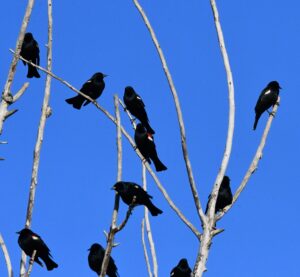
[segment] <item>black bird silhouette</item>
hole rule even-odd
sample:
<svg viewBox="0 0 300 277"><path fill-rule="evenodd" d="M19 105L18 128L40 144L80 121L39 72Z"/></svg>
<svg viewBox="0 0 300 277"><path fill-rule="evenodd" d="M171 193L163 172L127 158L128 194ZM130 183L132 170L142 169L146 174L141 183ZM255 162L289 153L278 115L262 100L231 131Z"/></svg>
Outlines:
<svg viewBox="0 0 300 277"><path fill-rule="evenodd" d="M36 253L34 261L40 265L40 266L44 266L43 265L39 259L40 258L43 260L46 266L49 271L54 269L58 267L58 265L49 257L52 257L49 249L40 236L35 233L29 229L25 228L18 232L17 233L19 234L18 243L21 248L25 253L27 256L31 257L33 254L34 250L36 250Z"/></svg>
<svg viewBox="0 0 300 277"><path fill-rule="evenodd" d="M255 111L256 115L255 116L255 120L253 128L253 130L255 130L259 119L263 113L271 107L275 105L277 102L279 94L279 90L282 89L277 81L272 81L263 89L259 97L255 107Z"/></svg>
<svg viewBox="0 0 300 277"><path fill-rule="evenodd" d="M162 212L162 211L154 205L150 199L152 198L142 187L135 183L131 182L124 182L120 181L122 182L117 182L113 187L112 189L116 190L122 199L125 204L129 205L133 203L133 199L135 199L134 204L135 205L143 205L147 207L150 212L152 216L156 216L163 213Z"/></svg>
<svg viewBox="0 0 300 277"><path fill-rule="evenodd" d="M153 134L156 132L150 127L149 122L148 116L145 109L145 105L142 99L135 91L131 86L126 86L123 98L126 107L132 115L138 119L147 130L148 133Z"/></svg>
<svg viewBox="0 0 300 277"><path fill-rule="evenodd" d="M187 259L184 258L180 260L177 266L173 268L170 274L170 277L190 277L192 271L189 266L188 263Z"/></svg>
<svg viewBox="0 0 300 277"><path fill-rule="evenodd" d="M87 250L91 251L89 252L88 259L89 267L99 275L100 275L102 264L104 258L105 250L100 244L96 243L95 243L91 245L91 247ZM110 257L107 269L106 275L110 277L115 277L119 276L117 270L117 268L114 261L112 257Z"/></svg>
<svg viewBox="0 0 300 277"><path fill-rule="evenodd" d="M87 82L86 81L80 90L80 91L85 94L91 98L95 100L99 97L100 97L105 87L104 78L108 75L106 75L102 73L95 73ZM85 106L91 102L85 98L81 95L78 94L77 96L64 100L69 104L73 105L74 108L79 109L80 109L84 102L84 106Z"/></svg>
<svg viewBox="0 0 300 277"><path fill-rule="evenodd" d="M41 64L40 63L39 48L38 44L34 38L33 37L32 33L26 33L24 37L24 40L21 49L20 55L27 60L28 60L37 65ZM33 77L40 78L40 76L36 68L29 64L28 65L28 69L27 78L31 78ZM23 61L23 64L26 65L26 62Z"/></svg>
<svg viewBox="0 0 300 277"><path fill-rule="evenodd" d="M230 179L228 176L224 176L224 177L221 183L217 198L215 209L215 213L224 209L224 208L232 203L233 198L230 186ZM209 199L207 204L205 213L207 213L209 201L210 201L211 195L209 195Z"/></svg>
<svg viewBox="0 0 300 277"><path fill-rule="evenodd" d="M162 171L167 169L167 167L162 163L158 157L154 140L153 136L147 132L143 125L140 123L136 126L134 138L136 145L139 150L146 160L150 163L151 163L150 159L153 161L157 172Z"/></svg>

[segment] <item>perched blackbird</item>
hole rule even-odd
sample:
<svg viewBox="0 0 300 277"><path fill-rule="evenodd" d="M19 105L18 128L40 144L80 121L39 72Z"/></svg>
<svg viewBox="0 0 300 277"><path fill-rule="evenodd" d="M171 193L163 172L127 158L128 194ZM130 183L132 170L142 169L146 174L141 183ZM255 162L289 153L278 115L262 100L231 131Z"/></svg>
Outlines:
<svg viewBox="0 0 300 277"><path fill-rule="evenodd" d="M151 128L149 124L149 120L145 109L145 105L142 99L134 90L131 86L126 86L123 98L126 107L132 115L138 119L147 130L148 133L153 134L155 133L153 129Z"/></svg>
<svg viewBox="0 0 300 277"><path fill-rule="evenodd" d="M151 163L150 159L153 161L156 169L156 171L162 171L167 169L167 168L159 159L157 154L153 136L146 131L146 130L140 122L136 127L134 138L137 147L146 160L150 163Z"/></svg>
<svg viewBox="0 0 300 277"><path fill-rule="evenodd" d="M187 259L184 258L180 260L177 266L173 268L170 274L170 277L190 277L191 275L192 270L190 268L188 264Z"/></svg>
<svg viewBox="0 0 300 277"><path fill-rule="evenodd" d="M103 260L105 252L105 250L100 244L96 243L94 243L88 250L90 251L88 257L88 259L89 267L99 275L100 275ZM112 257L110 257L109 262L107 269L106 275L110 277L115 277L119 276L117 270L117 268L114 261Z"/></svg>
<svg viewBox="0 0 300 277"><path fill-rule="evenodd" d="M256 104L255 109L256 117L255 115L255 120L253 128L253 130L255 130L259 119L264 112L270 108L270 107L275 105L277 101L279 95L279 91L281 88L278 82L276 81L272 81L263 89Z"/></svg>
<svg viewBox="0 0 300 277"><path fill-rule="evenodd" d="M40 258L43 260L46 265L48 271L53 270L53 269L58 267L58 265L49 257L52 257L49 249L40 236L30 230L31 229L26 229L26 228L16 233L18 233L19 234L18 243L21 248L25 253L27 256L31 257L33 254L34 250L36 250L36 253L34 261L40 265L43 266L43 265L39 259Z"/></svg>
<svg viewBox="0 0 300 277"><path fill-rule="evenodd" d="M39 47L37 42L36 41L33 37L32 33L26 33L24 37L24 40L21 49L20 55L27 60L30 61L35 64L38 65L40 64ZM28 65L28 69L27 78L31 78L33 77L40 78L40 76L36 68L29 64ZM26 62L23 61L23 64L26 65Z"/></svg>
<svg viewBox="0 0 300 277"><path fill-rule="evenodd" d="M149 195L142 187L135 183L131 182L117 182L113 187L112 189L116 190L122 199L125 204L129 205L133 203L133 199L135 198L134 206L135 205L145 205L148 209L150 212L152 216L157 216L158 214L162 214L162 211L155 206L154 205L150 199L153 197Z"/></svg>
<svg viewBox="0 0 300 277"><path fill-rule="evenodd" d="M85 94L91 98L95 100L99 97L100 97L105 87L104 78L108 75L106 75L102 73L95 73L87 82L86 81L80 90L80 91ZM79 110L84 102L84 106L85 106L91 102L85 98L81 95L78 94L77 96L64 100L70 104L75 108Z"/></svg>
<svg viewBox="0 0 300 277"><path fill-rule="evenodd" d="M230 180L228 176L224 176L224 177L220 186L219 192L217 198L215 209L215 213L224 209L224 208L232 203L233 198L230 186ZM209 203L211 195L209 195L209 199L207 204L205 213L207 213Z"/></svg>

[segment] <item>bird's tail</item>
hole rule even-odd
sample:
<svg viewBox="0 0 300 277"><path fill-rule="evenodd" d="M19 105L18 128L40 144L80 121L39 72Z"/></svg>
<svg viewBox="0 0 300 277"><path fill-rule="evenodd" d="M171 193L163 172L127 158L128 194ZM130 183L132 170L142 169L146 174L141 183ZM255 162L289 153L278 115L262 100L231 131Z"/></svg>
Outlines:
<svg viewBox="0 0 300 277"><path fill-rule="evenodd" d="M150 212L152 216L156 216L163 213L163 211L158 208L150 201L149 202L147 205L147 207Z"/></svg>
<svg viewBox="0 0 300 277"><path fill-rule="evenodd" d="M256 129L258 123L259 117L260 119L261 114L256 114L255 119L254 125L253 126L253 130L257 130Z"/></svg>
<svg viewBox="0 0 300 277"><path fill-rule="evenodd" d="M28 64L28 69L27 78L34 78L32 77L40 78L40 76L37 70L37 68L32 66L33 65Z"/></svg>
<svg viewBox="0 0 300 277"><path fill-rule="evenodd" d="M167 167L161 162L157 156L152 158L153 161L157 172L167 170Z"/></svg>
<svg viewBox="0 0 300 277"><path fill-rule="evenodd" d="M83 96L79 95L76 96L68 99L64 100L69 104L73 105L74 108L79 110L80 109L82 105L85 100L85 98Z"/></svg>
<svg viewBox="0 0 300 277"><path fill-rule="evenodd" d="M43 258L41 257L46 265L48 271L54 270L53 269L58 267L58 265L48 256L44 257Z"/></svg>
<svg viewBox="0 0 300 277"><path fill-rule="evenodd" d="M144 122L142 122L142 123L145 128L146 128L147 132L153 135L154 133L155 135L155 132L151 127L148 121L148 120Z"/></svg>

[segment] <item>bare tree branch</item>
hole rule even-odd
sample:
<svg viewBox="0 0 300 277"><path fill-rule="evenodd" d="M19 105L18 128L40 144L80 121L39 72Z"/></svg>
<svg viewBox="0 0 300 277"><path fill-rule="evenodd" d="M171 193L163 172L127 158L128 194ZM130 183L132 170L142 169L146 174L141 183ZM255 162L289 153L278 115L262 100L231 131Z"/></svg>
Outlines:
<svg viewBox="0 0 300 277"><path fill-rule="evenodd" d="M273 108L272 113L269 117L265 128L259 145L252 161L240 185L234 195L232 204L226 207L222 212L217 215L217 220L221 219L224 215L226 213L230 210L239 197L241 193L244 189L253 173L256 171L258 164L262 157L267 138L274 118L277 112L279 105L280 101L280 97L278 97L277 103Z"/></svg>
<svg viewBox="0 0 300 277"><path fill-rule="evenodd" d="M138 1L139 0L133 0L135 5L143 19L145 24L148 29L161 61L163 69L167 78L169 85L170 89L172 93L176 109L180 129L182 150L183 151L183 155L185 162L190 186L194 200L197 212L202 222L206 222L206 217L202 209L196 185L193 174L192 167L188 154L188 148L187 150L185 127L183 117L177 92L164 55L160 45L153 29L147 16Z"/></svg>
<svg viewBox="0 0 300 277"><path fill-rule="evenodd" d="M152 260L153 268L153 275L154 277L158 277L158 265L157 258L154 241L152 234L150 222L149 217L149 213L147 208L145 206L144 210L145 212L144 216L146 225L146 230L150 248ZM146 169L146 168L144 164L143 164L142 168L142 172L143 188L147 191Z"/></svg>
<svg viewBox="0 0 300 277"><path fill-rule="evenodd" d="M1 232L0 234L0 246L3 252L6 264L8 275L8 277L13 277L13 271L11 262L9 254L3 238Z"/></svg>
<svg viewBox="0 0 300 277"><path fill-rule="evenodd" d="M144 255L147 268L148 274L149 277L150 277L154 276L152 274L149 258L147 251L147 249L145 239L145 219L142 220L141 228L142 242Z"/></svg>
<svg viewBox="0 0 300 277"><path fill-rule="evenodd" d="M49 106L50 93L51 87L51 76L47 75L46 79L44 96L41 115L38 130L37 138L35 147L34 152L34 156L32 170L30 189L26 217L25 228L30 228L32 220L33 209L34 205L36 188L37 184L40 156L44 134L46 122ZM50 71L52 70L52 25L53 27L52 18L52 0L48 0L48 32L47 65L47 70ZM22 255L20 273L21 277L26 270L25 267L26 261L26 257L23 253Z"/></svg>
<svg viewBox="0 0 300 277"><path fill-rule="evenodd" d="M215 208L218 192L223 178L227 168L231 153L234 129L235 112L234 89L233 79L231 71L229 59L225 45L225 43L218 12L217 6L215 0L210 0L210 2L214 18L215 25L218 37L220 48L224 63L226 73L227 77L228 93L229 103L229 112L228 129L225 149L221 165L212 190L207 213L208 221L204 223L203 230L203 235L201 239L201 243L200 248L198 254L197 261L194 268L194 275L198 277L202 276L206 269L206 264L211 243L213 236L216 234L214 228L216 218L215 215Z"/></svg>
<svg viewBox="0 0 300 277"><path fill-rule="evenodd" d="M28 0L28 1L24 17L22 23L21 27L16 44L15 53L11 64L10 67L7 80L5 84L3 93L2 94L2 99L0 105L0 135L2 134L4 121L7 117L8 107L11 103L10 103L5 100L11 93L11 88L12 84L15 74L17 65L19 58L20 53L26 30L30 19L31 14L34 4L35 0Z"/></svg>
<svg viewBox="0 0 300 277"><path fill-rule="evenodd" d="M26 274L26 277L29 277L32 271L33 266L35 257L37 252L38 251L34 250L32 255L30 259L28 270Z"/></svg>
<svg viewBox="0 0 300 277"><path fill-rule="evenodd" d="M114 242L114 237L117 231L117 221L119 206L120 197L118 193L116 193L115 196L114 211L113 209L112 221L109 233L107 237L107 245L102 263L101 271L99 276L104 277L106 274L107 268L108 266L111 253ZM114 101L115 111L117 130L117 140L116 138L117 144L117 181L121 181L122 179L122 151L121 128L121 121L119 107L118 96L114 94ZM125 226L126 222L124 225Z"/></svg>
<svg viewBox="0 0 300 277"><path fill-rule="evenodd" d="M20 90L13 96L13 103L15 103L18 99L19 101L19 99L24 93L28 87L29 86L29 82L25 82L27 83L24 83Z"/></svg>

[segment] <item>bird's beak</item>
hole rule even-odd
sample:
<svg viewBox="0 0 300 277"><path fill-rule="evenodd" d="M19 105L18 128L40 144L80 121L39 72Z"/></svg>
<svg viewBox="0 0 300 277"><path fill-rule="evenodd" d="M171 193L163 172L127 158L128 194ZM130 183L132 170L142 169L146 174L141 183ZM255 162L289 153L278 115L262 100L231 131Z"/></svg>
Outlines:
<svg viewBox="0 0 300 277"><path fill-rule="evenodd" d="M115 190L116 188L114 185L111 189L111 190Z"/></svg>
<svg viewBox="0 0 300 277"><path fill-rule="evenodd" d="M91 248L90 248L88 249L86 250L89 251L90 251Z"/></svg>
<svg viewBox="0 0 300 277"><path fill-rule="evenodd" d="M18 231L17 233L16 231L16 234L20 234L21 232L22 231Z"/></svg>
<svg viewBox="0 0 300 277"><path fill-rule="evenodd" d="M107 77L108 76L110 75L104 74L103 73L103 78Z"/></svg>
<svg viewBox="0 0 300 277"><path fill-rule="evenodd" d="M279 89L281 89L283 88L279 86Z"/></svg>

